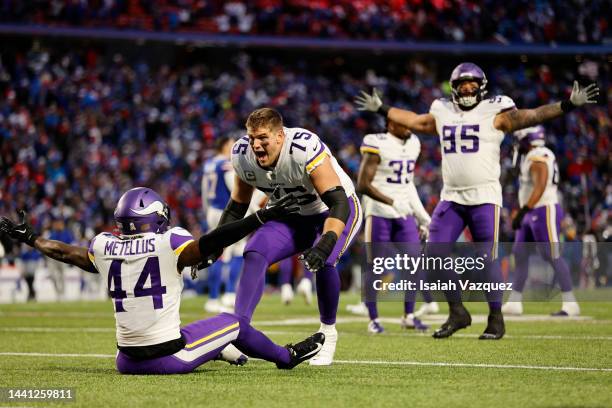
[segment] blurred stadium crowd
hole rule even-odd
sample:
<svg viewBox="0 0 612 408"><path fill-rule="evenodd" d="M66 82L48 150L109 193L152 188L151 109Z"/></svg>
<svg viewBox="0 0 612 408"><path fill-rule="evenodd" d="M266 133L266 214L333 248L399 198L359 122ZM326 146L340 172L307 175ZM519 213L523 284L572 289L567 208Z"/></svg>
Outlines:
<svg viewBox="0 0 612 408"><path fill-rule="evenodd" d="M431 102L448 91L447 70L415 60L378 70L364 69L353 75L336 57L330 62L323 56L316 66L325 66L325 75L305 68L304 60L280 60L240 52L222 68L199 62L185 67L156 66L145 62L129 62L120 55L102 56L93 49L63 53L34 48L28 52L2 55L0 74L0 158L0 214L14 214L17 208L27 208L36 227L47 231L54 218L66 219L75 237L89 237L102 230L113 230L113 210L122 191L142 184L158 190L171 206L174 222L198 234L205 228L200 199L200 181L204 160L212 154L211 145L218 135L241 136L244 119L250 111L265 104L276 107L283 113L287 125L305 127L316 131L337 153L337 157L355 179L359 164L358 146L364 134L384 128L381 119L355 111L352 100L359 90L376 86L385 93L385 100L394 105L407 106L417 112L426 112ZM577 111L547 124L548 141L557 153L562 179L560 187L566 212L566 238L579 239L576 235L593 230L600 240L610 239L609 211L612 204L612 184L610 180L610 104ZM509 69L510 64L498 63L487 66L491 94L505 93L514 99L518 107L532 107L567 97L575 72L562 66L524 63ZM416 173L416 183L428 211L432 212L441 191L439 141L422 136L423 152ZM504 204L502 241L512 241L509 212L517 208L515 180L511 171L511 137L503 145ZM609 65L587 60L578 67L582 76L598 82L605 95L611 93ZM590 213L585 215L585 203Z"/></svg>
<svg viewBox="0 0 612 408"><path fill-rule="evenodd" d="M250 1L190 0L90 0L86 1L68 0L5 0L0 7L0 21L84 27L98 27L163 31L196 31L201 32L360 39L517 43L583 43L598 44L610 38L609 18L612 6L608 0L521 0L510 2L499 0L359 0L355 1L343 0L254 0Z"/></svg>

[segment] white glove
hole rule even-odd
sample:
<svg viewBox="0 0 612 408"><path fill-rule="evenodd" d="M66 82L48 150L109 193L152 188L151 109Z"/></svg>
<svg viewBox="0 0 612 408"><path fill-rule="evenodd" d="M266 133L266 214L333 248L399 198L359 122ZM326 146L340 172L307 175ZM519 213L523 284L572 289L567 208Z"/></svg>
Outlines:
<svg viewBox="0 0 612 408"><path fill-rule="evenodd" d="M598 85L594 83L582 88L579 85L577 81L574 81L573 88L569 99L572 104L577 107L581 106L585 104L589 104L596 103L598 99L596 99L599 94L599 90Z"/></svg>
<svg viewBox="0 0 612 408"><path fill-rule="evenodd" d="M375 87L371 95L364 91L361 91L361 96L356 96L354 102L357 106L357 110L365 111L378 112L379 109L383 104L381 97L377 89Z"/></svg>
<svg viewBox="0 0 612 408"><path fill-rule="evenodd" d="M398 199L394 200L392 207L397 211L397 212L401 218L405 218L413 214L413 211L411 206L407 201L403 201Z"/></svg>
<svg viewBox="0 0 612 408"><path fill-rule="evenodd" d="M429 225L424 225L424 224L419 226L419 237L421 240L422 241L427 241L429 237Z"/></svg>

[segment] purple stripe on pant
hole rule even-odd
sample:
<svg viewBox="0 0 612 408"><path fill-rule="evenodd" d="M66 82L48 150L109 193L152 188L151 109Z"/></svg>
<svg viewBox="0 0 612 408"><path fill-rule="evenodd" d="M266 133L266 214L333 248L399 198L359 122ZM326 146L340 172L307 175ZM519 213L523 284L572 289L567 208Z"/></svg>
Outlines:
<svg viewBox="0 0 612 408"><path fill-rule="evenodd" d="M314 245L323 230L323 225L329 213L325 212L320 214L308 216L295 216L285 220L267 222L252 235L247 244L244 253L244 265L242 275L238 285L235 310L238 315L250 321L263 293L265 282L265 274L269 265L287 257L300 253ZM343 251L347 249L354 239L361 225L362 219L361 209L357 197L353 195L349 198L350 214L345 227L325 265L317 274L316 284L321 322L328 324L335 323L340 287L340 279L335 266Z"/></svg>
<svg viewBox="0 0 612 408"><path fill-rule="evenodd" d="M497 246L499 223L499 207L494 204L488 203L476 205L464 205L448 201L440 201L434 210L430 227L430 233L428 241L437 245L428 246L428 256L446 256L466 226L469 228L474 242L482 244L478 251L487 256L487 259L497 259L496 250ZM494 283L503 281L500 268L498 262L488 262L485 272L485 281ZM492 308L500 308L503 294L500 290L496 292L487 292L487 298ZM446 293L448 301L460 301L460 293L457 291ZM453 271L449 271L442 278L456 280L457 276ZM441 245L445 243L449 246Z"/></svg>
<svg viewBox="0 0 612 408"><path fill-rule="evenodd" d="M228 344L232 343L242 352L252 357L264 359L273 362L287 363L289 359L289 353L285 348L275 344L262 333L253 328L247 321L233 314L223 313L214 317L189 324L181 329L181 333L186 341L186 347L173 355L142 361L134 360L119 351L116 358L116 363L118 371L123 374L180 374L189 373L199 366L216 358L219 354Z"/></svg>

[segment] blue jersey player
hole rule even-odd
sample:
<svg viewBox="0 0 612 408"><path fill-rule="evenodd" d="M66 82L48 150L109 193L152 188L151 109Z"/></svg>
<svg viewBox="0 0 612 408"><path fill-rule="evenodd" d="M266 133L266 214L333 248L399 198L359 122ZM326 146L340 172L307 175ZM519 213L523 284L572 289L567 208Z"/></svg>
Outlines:
<svg viewBox="0 0 612 408"><path fill-rule="evenodd" d="M234 177L234 171L230 160L231 150L234 141L227 137L221 137L216 140L215 145L216 154L205 163L202 181L202 201L209 230L217 227L223 211L230 198ZM221 259L210 266L208 270L208 283L209 297L204 307L207 312L216 313L230 311L233 307L235 299L235 291L236 283L239 277L242 265L242 253L246 242L242 240L225 249ZM222 281L222 272L224 267L229 264L230 271L225 288L225 292L220 302L220 292Z"/></svg>

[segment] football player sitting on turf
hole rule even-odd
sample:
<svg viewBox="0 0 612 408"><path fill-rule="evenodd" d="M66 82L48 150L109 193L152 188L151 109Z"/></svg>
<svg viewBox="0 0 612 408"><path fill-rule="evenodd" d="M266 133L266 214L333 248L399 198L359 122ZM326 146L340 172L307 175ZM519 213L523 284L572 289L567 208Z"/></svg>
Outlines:
<svg viewBox="0 0 612 408"><path fill-rule="evenodd" d="M276 363L278 368L288 369L316 355L324 343L324 334L317 333L297 344L281 347L251 326L248 321L233 314L223 313L209 319L197 321L181 328L179 310L183 283L181 272L183 268L197 263L246 236L267 221L278 219L298 211L297 201L292 195L285 196L269 207L238 221L226 224L194 240L191 234L183 228L170 226L169 207L157 193L149 188L139 187L127 191L119 200L114 215L120 234L100 233L90 243L89 248L75 246L40 237L27 222L24 214L22 223L17 225L6 217L0 217L0 231L19 241L30 245L49 257L93 273L100 273L108 284L109 293L114 303L118 352L116 362L118 372L125 374L173 374L190 372L207 361L218 358L228 359L222 352L229 345L224 354L233 352L236 364L246 360L231 344L247 355Z"/></svg>

